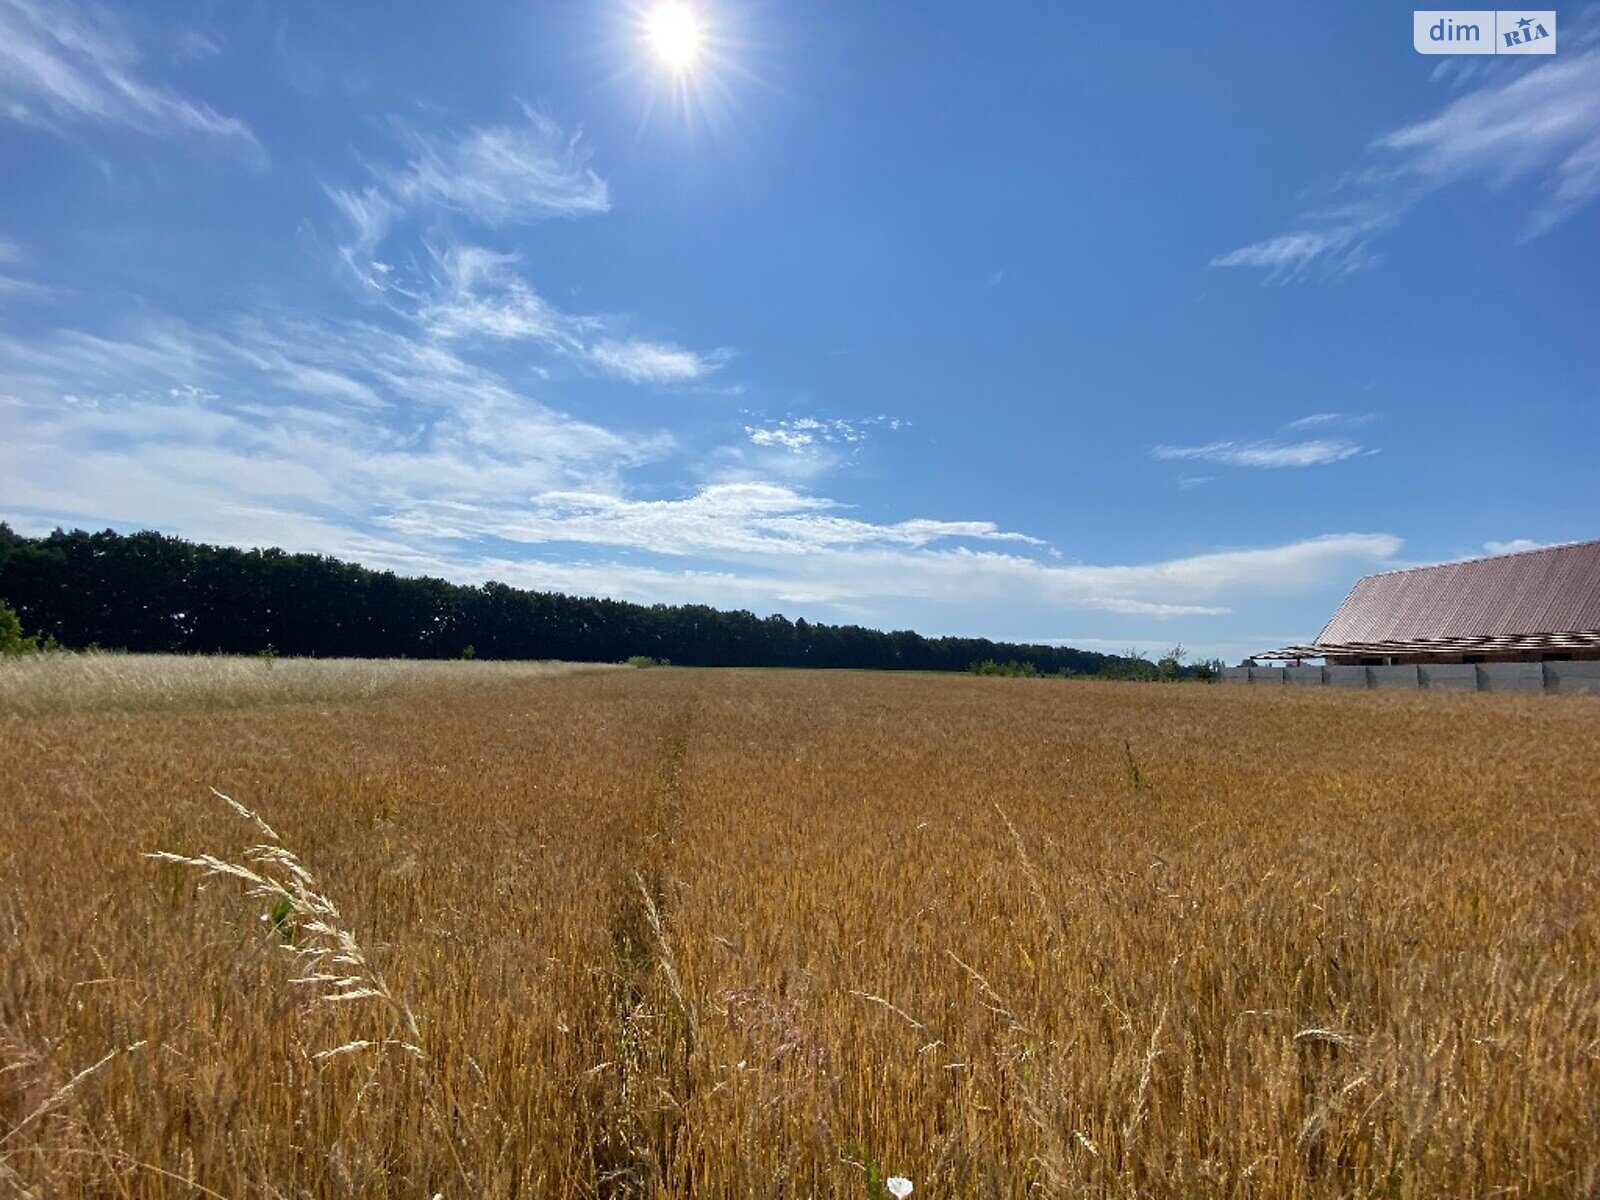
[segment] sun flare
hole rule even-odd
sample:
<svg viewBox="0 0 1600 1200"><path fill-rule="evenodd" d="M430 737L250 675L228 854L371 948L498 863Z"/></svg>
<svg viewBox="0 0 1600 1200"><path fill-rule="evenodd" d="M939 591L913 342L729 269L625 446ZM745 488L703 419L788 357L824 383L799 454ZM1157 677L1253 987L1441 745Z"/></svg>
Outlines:
<svg viewBox="0 0 1600 1200"><path fill-rule="evenodd" d="M702 48L703 33L698 17L690 6L677 0L663 0L652 8L646 19L645 30L650 48L659 61L676 73L684 74L693 68Z"/></svg>

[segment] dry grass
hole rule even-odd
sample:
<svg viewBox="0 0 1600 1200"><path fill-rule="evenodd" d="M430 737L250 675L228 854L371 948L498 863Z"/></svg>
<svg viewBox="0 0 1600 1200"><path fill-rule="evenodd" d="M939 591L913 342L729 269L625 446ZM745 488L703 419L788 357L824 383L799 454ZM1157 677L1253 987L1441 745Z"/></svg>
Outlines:
<svg viewBox="0 0 1600 1200"><path fill-rule="evenodd" d="M921 1196L1594 1196L1600 1189L1600 809L1600 708L1591 699L1148 686L899 676L663 671L545 676L424 671L379 693L317 693L314 701L121 712L101 704L0 718L0 1196L867 1196L867 1167L912 1177ZM276 847L314 880L304 886L337 916L273 915L276 892L206 870L204 854L294 884ZM337 1000L363 971L308 982L302 950L339 945L342 932L390 999ZM261 815L281 842L210 795L213 785Z"/></svg>
<svg viewBox="0 0 1600 1200"><path fill-rule="evenodd" d="M0 715L119 709L222 708L277 703L354 700L379 696L426 682L496 681L584 671L618 669L612 665L550 662L489 662L276 658L227 656L139 655L89 652L81 653L0 657Z"/></svg>

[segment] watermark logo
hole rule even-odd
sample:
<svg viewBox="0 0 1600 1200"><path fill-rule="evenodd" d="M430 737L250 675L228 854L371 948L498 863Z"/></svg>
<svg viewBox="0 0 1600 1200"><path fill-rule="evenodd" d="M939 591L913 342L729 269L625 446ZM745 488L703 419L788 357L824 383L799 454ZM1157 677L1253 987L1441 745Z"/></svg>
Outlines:
<svg viewBox="0 0 1600 1200"><path fill-rule="evenodd" d="M1414 48L1420 54L1554 54L1556 50L1556 12L1552 10L1415 10L1414 15Z"/></svg>

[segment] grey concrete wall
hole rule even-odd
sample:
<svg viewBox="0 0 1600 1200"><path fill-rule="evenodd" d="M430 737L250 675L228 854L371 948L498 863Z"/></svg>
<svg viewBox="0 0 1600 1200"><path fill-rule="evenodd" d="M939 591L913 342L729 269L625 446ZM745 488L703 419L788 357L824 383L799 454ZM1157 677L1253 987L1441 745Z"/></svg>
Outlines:
<svg viewBox="0 0 1600 1200"><path fill-rule="evenodd" d="M1421 686L1431 689L1454 690L1479 690L1478 668L1470 664L1430 664L1417 667Z"/></svg>
<svg viewBox="0 0 1600 1200"><path fill-rule="evenodd" d="M1358 667L1354 666L1225 668L1221 674L1224 682L1329 686L1348 688L1463 690L1502 692L1541 692L1600 695L1600 661L1577 662L1453 664Z"/></svg>
<svg viewBox="0 0 1600 1200"><path fill-rule="evenodd" d="M1544 664L1547 684L1550 689L1566 694L1581 693L1600 694L1600 661L1580 662L1554 662Z"/></svg>
<svg viewBox="0 0 1600 1200"><path fill-rule="evenodd" d="M1544 663L1493 663L1478 665L1478 686L1480 690L1495 691L1539 692L1545 691Z"/></svg>
<svg viewBox="0 0 1600 1200"><path fill-rule="evenodd" d="M1414 689L1421 686L1419 672L1417 666L1375 666L1368 668L1373 687L1386 689Z"/></svg>
<svg viewBox="0 0 1600 1200"><path fill-rule="evenodd" d="M1329 686L1364 689L1370 686L1369 668L1363 666L1333 665L1325 668L1325 681Z"/></svg>

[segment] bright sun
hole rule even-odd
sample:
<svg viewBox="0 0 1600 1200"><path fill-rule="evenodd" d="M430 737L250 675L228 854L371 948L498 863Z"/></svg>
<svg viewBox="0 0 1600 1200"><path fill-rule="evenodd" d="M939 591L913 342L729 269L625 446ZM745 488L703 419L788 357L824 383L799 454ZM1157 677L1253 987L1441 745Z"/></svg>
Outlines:
<svg viewBox="0 0 1600 1200"><path fill-rule="evenodd" d="M649 13L646 19L646 35L654 53L663 64L680 74L688 72L694 65L702 46L702 31L696 15L689 5L675 0L660 0Z"/></svg>

